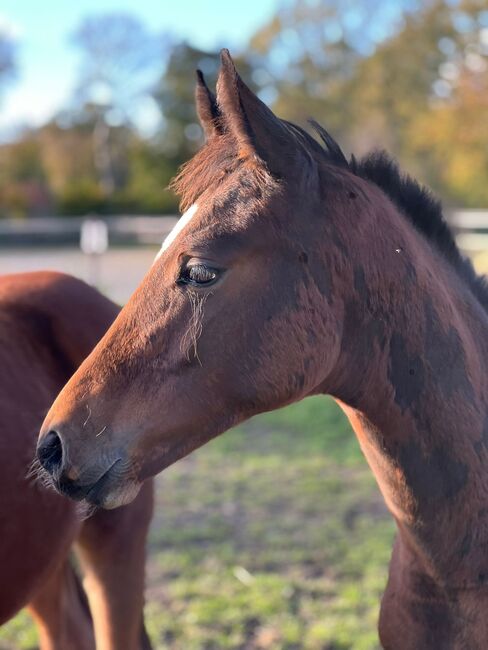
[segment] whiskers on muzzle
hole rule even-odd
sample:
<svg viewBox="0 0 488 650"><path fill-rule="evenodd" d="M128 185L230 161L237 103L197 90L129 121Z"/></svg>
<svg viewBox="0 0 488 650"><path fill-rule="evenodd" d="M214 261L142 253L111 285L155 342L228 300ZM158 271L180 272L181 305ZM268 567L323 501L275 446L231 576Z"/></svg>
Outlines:
<svg viewBox="0 0 488 650"><path fill-rule="evenodd" d="M80 521L85 521L95 514L100 507L85 500L82 501L76 502L75 507L75 511L77 516Z"/></svg>
<svg viewBox="0 0 488 650"><path fill-rule="evenodd" d="M43 486L76 501L76 512L81 521L91 517L99 507L111 509L128 503L133 500L139 491L141 485L136 476L134 463L127 459L102 454L95 465L84 463L77 473L79 477L76 481L68 478L63 471L47 471L37 456L32 461L27 469L26 478L29 482Z"/></svg>
<svg viewBox="0 0 488 650"><path fill-rule="evenodd" d="M38 457L36 455L29 465L25 476L26 480L33 485L38 484L50 489L56 490L56 484L55 479L42 465Z"/></svg>

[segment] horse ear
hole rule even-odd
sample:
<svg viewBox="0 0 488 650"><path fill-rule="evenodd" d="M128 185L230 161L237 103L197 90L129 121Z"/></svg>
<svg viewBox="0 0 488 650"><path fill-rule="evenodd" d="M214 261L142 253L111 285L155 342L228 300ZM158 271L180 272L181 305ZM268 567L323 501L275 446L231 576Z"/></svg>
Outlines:
<svg viewBox="0 0 488 650"><path fill-rule="evenodd" d="M242 80L238 73L228 50L221 50L221 67L217 83L217 102L226 130L232 134L238 145L238 154L240 158L260 162L264 162L271 171L281 175L285 167L290 170L290 154L292 158L299 152L297 146L283 122L254 94Z"/></svg>
<svg viewBox="0 0 488 650"><path fill-rule="evenodd" d="M220 116L215 96L208 87L205 81L203 73L199 70L196 71L197 78L197 82L195 90L195 98L197 114L205 135L206 140L209 140L221 132L219 121Z"/></svg>

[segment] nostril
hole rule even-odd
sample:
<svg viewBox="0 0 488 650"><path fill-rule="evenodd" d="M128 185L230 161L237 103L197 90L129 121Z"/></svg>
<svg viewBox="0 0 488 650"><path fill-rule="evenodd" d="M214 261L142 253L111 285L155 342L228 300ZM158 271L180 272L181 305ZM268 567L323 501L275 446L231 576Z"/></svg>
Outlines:
<svg viewBox="0 0 488 650"><path fill-rule="evenodd" d="M61 438L56 431L49 431L39 445L37 451L37 455L42 467L52 474L54 472L61 468L63 456L63 450Z"/></svg>

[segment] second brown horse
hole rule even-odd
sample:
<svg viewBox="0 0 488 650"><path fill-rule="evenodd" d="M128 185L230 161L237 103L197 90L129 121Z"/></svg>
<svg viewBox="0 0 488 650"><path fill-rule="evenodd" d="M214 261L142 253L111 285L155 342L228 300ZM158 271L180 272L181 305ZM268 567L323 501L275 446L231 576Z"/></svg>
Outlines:
<svg viewBox="0 0 488 650"><path fill-rule="evenodd" d="M41 650L144 650L151 648L143 623L145 543L152 512L152 481L147 484L133 503L114 512L100 511L83 521L74 503L26 476L35 449L38 427L56 393L96 344L118 313L118 307L89 286L71 277L55 273L30 273L0 277L0 626L27 605L38 626ZM76 550L85 577L83 589L70 561L71 548Z"/></svg>

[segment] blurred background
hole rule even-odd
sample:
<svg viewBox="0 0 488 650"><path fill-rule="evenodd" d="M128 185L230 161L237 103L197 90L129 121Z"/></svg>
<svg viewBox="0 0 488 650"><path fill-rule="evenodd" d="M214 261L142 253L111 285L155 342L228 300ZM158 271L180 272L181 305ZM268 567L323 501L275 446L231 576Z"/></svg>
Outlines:
<svg viewBox="0 0 488 650"><path fill-rule="evenodd" d="M199 67L214 85L220 47L229 47L243 77L279 116L303 124L312 115L336 137L346 152L360 155L373 148L386 148L400 160L402 167L440 194L461 246L480 271L488 270L488 5L484 0L249 0L245 3L141 0L79 0L74 4L57 0L2 0L0 7L0 273L50 267L80 275L123 304L141 279L177 216L177 198L165 188L178 168L203 142L193 104L194 70ZM376 623L394 529L346 421L332 402L316 397L276 413L265 415L231 432L169 469L158 480L158 502L149 547L147 605L149 628L155 647L174 650L255 649L368 650L378 648ZM35 631L23 613L0 631L0 650L36 648Z"/></svg>

